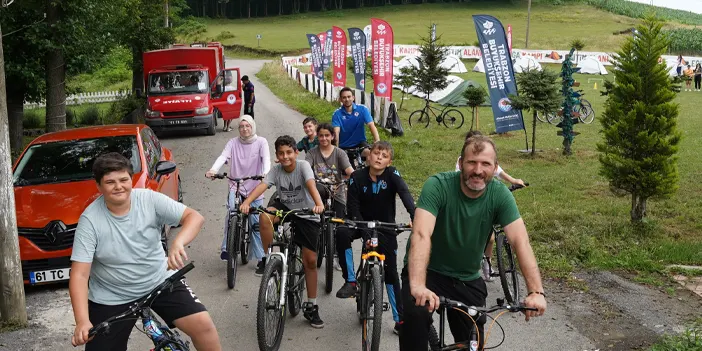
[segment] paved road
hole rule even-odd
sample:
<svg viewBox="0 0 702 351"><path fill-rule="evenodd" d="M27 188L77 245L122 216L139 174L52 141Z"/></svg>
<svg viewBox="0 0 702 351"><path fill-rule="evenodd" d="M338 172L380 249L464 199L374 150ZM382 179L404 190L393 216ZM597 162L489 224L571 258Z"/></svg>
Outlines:
<svg viewBox="0 0 702 351"><path fill-rule="evenodd" d="M188 276L188 282L209 310L218 329L224 350L257 350L255 307L260 279L253 276L254 264L240 268L236 289L230 290L226 288L224 263L218 258L222 232L226 184L205 179L204 174L230 138L236 136L236 131L228 133L218 132L216 136L174 136L162 138L165 146L172 149L181 171L186 204L201 212L207 219L203 230L187 250L196 267ZM281 350L336 350L359 349L361 330L356 318L354 300L339 300L333 294L341 285L341 273L336 271L334 292L328 296L321 290L318 299L321 316L325 323L324 329L312 329L301 315L287 320ZM28 303L32 308L35 326L32 330L7 334L0 341L0 350L42 350L49 345L52 350L74 350L70 346L70 337L73 327L73 319L66 287L33 290L28 293ZM591 342L569 326L563 309L552 303L545 317L526 323L521 316L505 315L499 319L507 333L507 339L501 348L505 350L593 350ZM275 137L287 133L298 139L302 134L301 122L304 116L288 108L253 75L262 67L263 61L228 61L227 65L242 67L242 74L248 74L257 88L256 121L259 135L268 139L272 150ZM392 318L389 312L384 314L382 350L398 350L398 338L392 332ZM130 341L130 350L146 350L152 346L146 337L135 331ZM489 283L489 302L502 295L498 283ZM403 258L408 233L399 237L400 242L399 257ZM399 221L407 221L409 217L398 201ZM496 327L490 344L494 345L501 337L500 329ZM321 286L323 274L319 274Z"/></svg>

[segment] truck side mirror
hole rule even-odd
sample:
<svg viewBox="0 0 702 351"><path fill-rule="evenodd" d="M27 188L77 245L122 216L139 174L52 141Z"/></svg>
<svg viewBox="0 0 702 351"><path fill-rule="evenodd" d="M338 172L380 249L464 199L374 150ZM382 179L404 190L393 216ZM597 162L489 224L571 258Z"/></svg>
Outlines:
<svg viewBox="0 0 702 351"><path fill-rule="evenodd" d="M143 96L143 94L142 89L138 88L136 90L135 88L135 93L137 98L142 98Z"/></svg>

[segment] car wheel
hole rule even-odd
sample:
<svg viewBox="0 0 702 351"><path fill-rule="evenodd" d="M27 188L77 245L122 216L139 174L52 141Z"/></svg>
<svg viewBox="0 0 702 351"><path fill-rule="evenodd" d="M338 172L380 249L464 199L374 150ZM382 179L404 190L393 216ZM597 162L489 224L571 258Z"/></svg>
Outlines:
<svg viewBox="0 0 702 351"><path fill-rule="evenodd" d="M213 113L211 122L206 131L206 134L211 136L216 134L216 130L217 120L216 114L218 112L216 112L214 113Z"/></svg>

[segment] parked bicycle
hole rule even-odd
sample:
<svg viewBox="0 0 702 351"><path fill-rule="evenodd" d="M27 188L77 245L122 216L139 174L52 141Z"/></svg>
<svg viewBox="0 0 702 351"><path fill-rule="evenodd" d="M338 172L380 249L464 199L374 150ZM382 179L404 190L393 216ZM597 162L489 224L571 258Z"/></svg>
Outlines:
<svg viewBox="0 0 702 351"><path fill-rule="evenodd" d="M338 218L332 218L331 221L351 229L362 230L363 234L362 257L356 275L356 280L359 287L356 294L357 311L359 320L362 325L362 351L375 351L379 350L382 328L382 312L388 310L388 303L383 301L383 293L385 271L384 266L385 255L376 252L379 243L377 234L390 235L386 232L378 232L379 227L392 230L397 234L412 229L405 224L390 223L375 221L354 221ZM369 228L370 234L366 233Z"/></svg>
<svg viewBox="0 0 702 351"><path fill-rule="evenodd" d="M182 279L186 273L194 268L194 263L190 263L172 275L146 295L130 305L126 311L118 315L111 317L95 326L89 330L89 338L99 334L106 334L110 332L110 326L116 323L124 322L130 320L141 319L143 328L142 332L150 337L155 347L151 351L189 351L189 342L183 341L177 331L169 329L167 326L162 325L158 318L152 312L150 307L154 300L161 294L171 289L174 283Z"/></svg>
<svg viewBox="0 0 702 351"><path fill-rule="evenodd" d="M213 175L213 179L227 179L235 183L235 191L234 204L229 203L228 223L228 227L226 243L226 249L228 253L227 266L227 284L229 289L235 288L238 265L237 257L241 256L241 263L245 266L248 262L248 258L251 241L251 237L248 219L248 215L244 214L239 211L239 205L246 199L240 192L241 184L247 180L262 180L263 176L260 175L240 178L231 178L225 173Z"/></svg>
<svg viewBox="0 0 702 351"><path fill-rule="evenodd" d="M505 298L509 304L515 304L519 302L519 290L520 286L519 281L518 268L515 260L515 256L504 230L500 225L493 226L496 245L496 253L498 272L490 275L493 276L499 276ZM508 188L511 192L525 187L520 185L513 185ZM526 187L530 183L525 183Z"/></svg>
<svg viewBox="0 0 702 351"><path fill-rule="evenodd" d="M302 261L301 248L294 242L295 228L286 222L287 215L298 215L313 214L312 209L299 209L287 211L280 210L272 211L260 207L253 209L262 213L266 213L277 217L281 219L274 229L274 236L270 254L263 273L258 296L257 309L257 332L259 348L262 351L275 351L279 349L282 339L286 317L286 308L293 317L297 316L301 310L302 306L303 293L305 289L305 274ZM271 252L276 246L280 251Z"/></svg>
<svg viewBox="0 0 702 351"><path fill-rule="evenodd" d="M573 106L574 118L576 115L580 122L587 124L593 123L595 116L595 112L590 102L582 97L585 93L581 89L573 93L573 96L577 98L578 102ZM554 113L549 113L545 116L542 114L537 114L537 118L542 122L547 122L555 125L559 123L563 120L563 112L562 108L560 110Z"/></svg>
<svg viewBox="0 0 702 351"><path fill-rule="evenodd" d="M446 351L463 350L478 351L481 343L480 334L477 329L477 321L484 315L498 311L505 311L494 318L492 323L485 333L485 339L482 345L487 345L491 330L494 324L498 325L502 331L502 341L495 346L488 347L490 349L497 348L504 342L505 338L504 328L496 321L504 312L516 312L535 311L538 309L532 308L528 308L521 304L505 304L503 299L497 299L497 305L488 308L484 308L472 306L468 306L458 301L451 300L441 296L438 310L440 315L439 322L439 331L438 334L433 324L430 326L429 340L429 351ZM472 321L472 326L469 340L462 341L458 341L450 345L446 345L444 340L446 319L446 311L450 308L463 314Z"/></svg>
<svg viewBox="0 0 702 351"><path fill-rule="evenodd" d="M425 101L425 105L422 109L414 111L411 115L410 113L409 122L410 127L416 127L424 125L425 128L428 127L431 121L430 112L438 124L442 124L447 128L460 129L464 122L464 116L460 111L450 106L445 106L441 109L431 106L430 102L427 98Z"/></svg>
<svg viewBox="0 0 702 351"><path fill-rule="evenodd" d="M369 146L360 146L352 148L341 149L346 152L352 167L355 170L361 169L366 167L365 161L363 160L362 153Z"/></svg>
<svg viewBox="0 0 702 351"><path fill-rule="evenodd" d="M336 214L333 208L333 194L337 187L348 183L347 179L341 182L334 183L318 179L315 179L317 183L324 187L328 195L325 204L325 210L321 215L321 228L322 228L317 250L317 265L318 269L322 266L322 262L326 262L325 267L325 293L332 293L333 285L335 248L335 238L336 226L330 221Z"/></svg>

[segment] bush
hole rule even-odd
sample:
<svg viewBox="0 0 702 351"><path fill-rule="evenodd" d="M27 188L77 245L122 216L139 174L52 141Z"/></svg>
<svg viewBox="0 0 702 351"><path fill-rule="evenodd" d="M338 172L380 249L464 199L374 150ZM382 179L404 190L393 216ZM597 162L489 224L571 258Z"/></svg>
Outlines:
<svg viewBox="0 0 702 351"><path fill-rule="evenodd" d="M99 109L94 105L90 105L81 115L81 120L82 124L87 125L97 125L101 123L101 118Z"/></svg>
<svg viewBox="0 0 702 351"><path fill-rule="evenodd" d="M235 35L232 33L228 31L221 31L216 37L215 35L214 41L220 42L224 42L225 40L235 38Z"/></svg>
<svg viewBox="0 0 702 351"><path fill-rule="evenodd" d="M143 98L138 98L132 94L128 94L125 98L118 100L112 104L107 112L104 117L104 122L107 124L111 124L122 123L125 118L136 109L140 109L144 107L146 102ZM127 121L132 123L136 123L139 121Z"/></svg>
<svg viewBox="0 0 702 351"><path fill-rule="evenodd" d="M66 108L66 126L68 127L72 126L77 122L76 119L76 115L73 109Z"/></svg>
<svg viewBox="0 0 702 351"><path fill-rule="evenodd" d="M669 52L673 52L679 54L697 54L702 53L702 29L695 28L693 29L678 28L676 29L668 30L664 31L669 37L671 41Z"/></svg>
<svg viewBox="0 0 702 351"><path fill-rule="evenodd" d="M88 92L103 91L108 86L124 82L131 83L132 73L131 67L132 61L132 55L128 48L120 47L116 47L110 51L105 59L95 71L78 75L70 79L68 85L68 89L75 92Z"/></svg>
<svg viewBox="0 0 702 351"><path fill-rule="evenodd" d="M23 118L23 129L34 129L41 128L42 124L42 117L38 111L34 110L25 110Z"/></svg>

